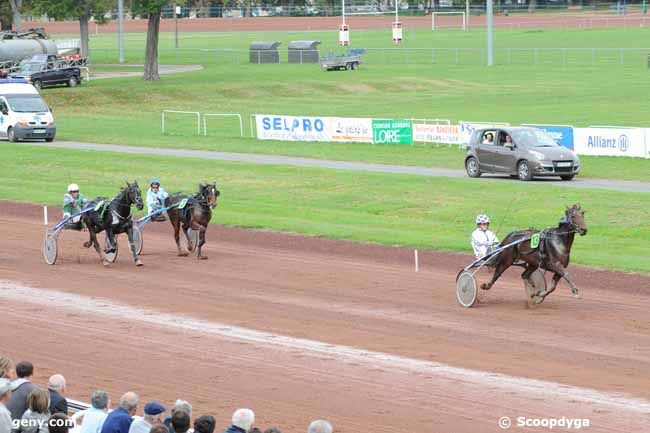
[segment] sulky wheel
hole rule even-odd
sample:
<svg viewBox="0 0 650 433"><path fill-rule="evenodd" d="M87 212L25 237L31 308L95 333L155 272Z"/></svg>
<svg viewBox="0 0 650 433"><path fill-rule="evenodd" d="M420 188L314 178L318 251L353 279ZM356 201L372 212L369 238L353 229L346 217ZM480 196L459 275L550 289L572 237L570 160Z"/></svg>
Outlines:
<svg viewBox="0 0 650 433"><path fill-rule="evenodd" d="M457 299L460 305L466 308L470 308L476 303L478 295L478 284L473 274L468 271L464 271L459 274L456 282L457 288Z"/></svg>

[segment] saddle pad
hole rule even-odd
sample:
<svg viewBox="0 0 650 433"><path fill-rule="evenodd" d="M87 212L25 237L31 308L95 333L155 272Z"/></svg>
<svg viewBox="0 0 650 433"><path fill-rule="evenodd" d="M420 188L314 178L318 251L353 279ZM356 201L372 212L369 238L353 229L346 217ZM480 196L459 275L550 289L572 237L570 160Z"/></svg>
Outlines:
<svg viewBox="0 0 650 433"><path fill-rule="evenodd" d="M94 211L99 212L102 208L104 205L104 201L102 200L95 205L94 210Z"/></svg>
<svg viewBox="0 0 650 433"><path fill-rule="evenodd" d="M530 246L534 249L539 247L540 237L540 233L536 233L531 236Z"/></svg>
<svg viewBox="0 0 650 433"><path fill-rule="evenodd" d="M178 205L178 209L185 209L183 208L187 205L188 199L189 198L184 198L184 199L180 201Z"/></svg>

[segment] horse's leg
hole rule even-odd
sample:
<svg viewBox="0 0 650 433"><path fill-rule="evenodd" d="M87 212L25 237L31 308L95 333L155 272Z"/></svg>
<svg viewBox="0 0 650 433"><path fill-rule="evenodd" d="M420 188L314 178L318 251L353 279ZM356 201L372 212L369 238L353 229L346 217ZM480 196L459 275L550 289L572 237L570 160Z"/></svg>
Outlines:
<svg viewBox="0 0 650 433"><path fill-rule="evenodd" d="M177 246L178 256L186 256L190 254L182 248L181 249L179 232L181 227L181 217L177 217L175 213L172 217L170 213L170 221L173 227L174 231L174 238Z"/></svg>
<svg viewBox="0 0 650 433"><path fill-rule="evenodd" d="M136 247L134 243L133 233L133 229L131 225L130 224L127 228L127 235L130 248L135 262L136 266L142 266L143 264L138 255L136 251Z"/></svg>
<svg viewBox="0 0 650 433"><path fill-rule="evenodd" d="M109 266L110 264L109 262L105 260L102 254L102 251L98 241L96 232L91 228L89 228L90 241L89 241L94 247L94 248L98 254L104 266Z"/></svg>
<svg viewBox="0 0 650 433"><path fill-rule="evenodd" d="M485 290L489 290L502 274L512 263L507 263L510 261L508 260L502 260L496 267L492 278L490 282L488 283L484 283L481 285L481 289Z"/></svg>
<svg viewBox="0 0 650 433"><path fill-rule="evenodd" d="M574 298L581 299L582 295L580 291L570 278L569 274L561 263L555 262L547 268L555 273L553 278L555 282L556 276L558 281L561 277L569 284L572 294ZM554 284L553 291L555 288L556 284Z"/></svg>
<svg viewBox="0 0 650 433"><path fill-rule="evenodd" d="M94 232L90 228L88 229L89 235L89 240L83 243L84 248L91 248L89 247L93 246L93 236Z"/></svg>
<svg viewBox="0 0 650 433"><path fill-rule="evenodd" d="M197 258L201 260L204 260L208 258L208 257L201 254L201 251L202 247L205 243L205 239L206 227L201 225L198 225L199 231L199 238L198 249Z"/></svg>
<svg viewBox="0 0 650 433"><path fill-rule="evenodd" d="M107 241L106 250L105 248L105 253L110 253L115 252L116 248L115 247L116 242L116 238L111 227L107 225L105 230Z"/></svg>
<svg viewBox="0 0 650 433"><path fill-rule="evenodd" d="M551 287L545 292L541 295L544 298L550 294L555 291L556 288L559 281L562 277L559 273L554 273L552 279L553 283Z"/></svg>

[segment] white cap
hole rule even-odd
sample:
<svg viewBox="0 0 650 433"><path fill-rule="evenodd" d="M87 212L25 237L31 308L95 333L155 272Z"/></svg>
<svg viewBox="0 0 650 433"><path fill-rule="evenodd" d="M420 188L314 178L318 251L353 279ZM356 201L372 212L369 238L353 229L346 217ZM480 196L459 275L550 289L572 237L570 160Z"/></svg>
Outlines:
<svg viewBox="0 0 650 433"><path fill-rule="evenodd" d="M247 431L254 425L255 419L254 413L251 409L243 408L235 411L232 417L232 424L237 427L238 427Z"/></svg>
<svg viewBox="0 0 650 433"><path fill-rule="evenodd" d="M75 191L79 191L79 186L77 184L73 183L69 184L67 190L69 191L67 192Z"/></svg>

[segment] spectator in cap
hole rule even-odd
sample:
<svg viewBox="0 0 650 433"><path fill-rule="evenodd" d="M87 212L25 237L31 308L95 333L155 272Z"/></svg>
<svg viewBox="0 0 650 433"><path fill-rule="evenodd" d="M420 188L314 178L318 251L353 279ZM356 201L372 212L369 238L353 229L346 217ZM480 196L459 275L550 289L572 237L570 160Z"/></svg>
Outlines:
<svg viewBox="0 0 650 433"><path fill-rule="evenodd" d="M243 408L236 410L233 414L232 419L232 423L231 427L227 429L224 433L246 433L252 428L255 421L255 417L254 413L251 409Z"/></svg>
<svg viewBox="0 0 650 433"><path fill-rule="evenodd" d="M151 429L154 425L162 424L162 417L166 409L160 402L152 401L146 404L144 408L144 418L135 419L131 424L128 433L149 433Z"/></svg>
<svg viewBox="0 0 650 433"><path fill-rule="evenodd" d="M98 390L91 395L91 403L92 407L85 412L79 433L100 433L104 423L108 415L108 409L110 406L110 396L106 391Z"/></svg>
<svg viewBox="0 0 650 433"><path fill-rule="evenodd" d="M314 420L309 426L307 433L331 433L333 432L333 428L331 424L327 421L323 420Z"/></svg>
<svg viewBox="0 0 650 433"><path fill-rule="evenodd" d="M120 399L120 407L110 413L109 413L101 429L101 433L128 433L131 424L133 415L135 415L139 402L139 398L137 394L133 392L126 392Z"/></svg>
<svg viewBox="0 0 650 433"><path fill-rule="evenodd" d="M190 415L183 411L176 411L172 417L171 423L174 433L187 433L190 427Z"/></svg>
<svg viewBox="0 0 650 433"><path fill-rule="evenodd" d="M64 377L60 374L55 374L49 378L48 384L48 388L50 395L50 407L49 409L51 414L59 413L63 413L67 415L68 409L67 401L64 396L66 388L66 382Z"/></svg>
<svg viewBox="0 0 650 433"><path fill-rule="evenodd" d="M49 406L50 403L48 390L37 387L28 395L28 408L22 416L20 427L11 429L13 433L48 433L48 427L47 423L50 417Z"/></svg>
<svg viewBox="0 0 650 433"><path fill-rule="evenodd" d="M10 411L5 406L11 398L11 384L8 378L0 378L0 433L10 433L12 426L12 420Z"/></svg>
<svg viewBox="0 0 650 433"><path fill-rule="evenodd" d="M172 418L174 414L178 412L182 412L187 413L190 418L192 414L192 407L190 403L186 401L178 399L175 403L171 410L171 415L164 420L164 424L167 428L169 433L174 433L174 430L172 426Z"/></svg>
<svg viewBox="0 0 650 433"><path fill-rule="evenodd" d="M197 418L194 422L193 428L195 433L214 433L216 422L214 416L205 415Z"/></svg>
<svg viewBox="0 0 650 433"><path fill-rule="evenodd" d="M15 379L15 372L14 365L13 361L9 358L0 356L0 378L3 378L11 380Z"/></svg>
<svg viewBox="0 0 650 433"><path fill-rule="evenodd" d="M69 430L72 425L72 421L68 417L66 414L58 412L51 415L48 422L49 428L49 433L69 433Z"/></svg>
<svg viewBox="0 0 650 433"><path fill-rule="evenodd" d="M21 419L28 406L27 400L29 395L36 387L31 381L34 370L33 364L26 361L22 361L17 364L15 368L17 379L12 382L12 397L7 406L11 413L13 419Z"/></svg>

